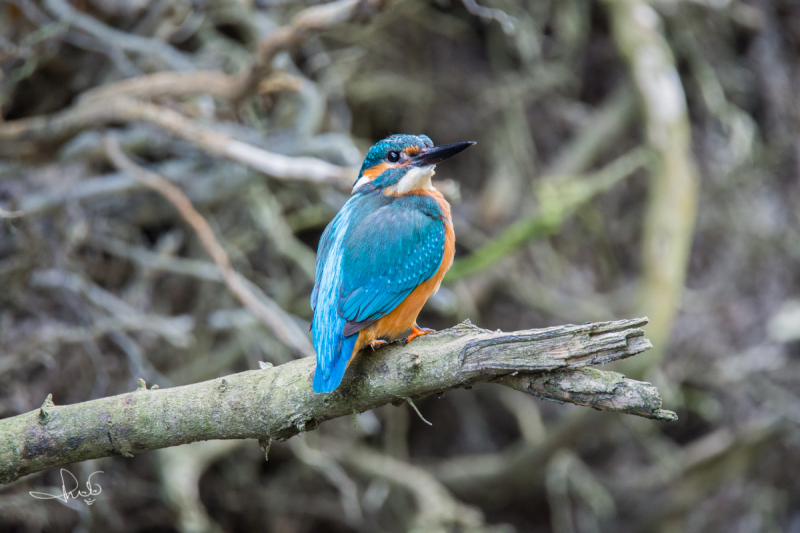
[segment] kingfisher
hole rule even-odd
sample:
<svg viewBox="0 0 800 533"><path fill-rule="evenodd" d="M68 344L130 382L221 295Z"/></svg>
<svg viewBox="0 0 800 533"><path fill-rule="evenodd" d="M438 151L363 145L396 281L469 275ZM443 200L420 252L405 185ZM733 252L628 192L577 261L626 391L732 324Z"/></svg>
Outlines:
<svg viewBox="0 0 800 533"><path fill-rule="evenodd" d="M438 289L454 258L455 240L449 204L431 182L436 164L459 153L475 143L470 141L435 146L427 135L390 135L370 148L348 200L324 231L319 244L311 303L313 313L312 331L317 360L312 389L317 393L333 391L339 386L348 365L363 347L375 349L404 336L407 343L434 330L418 327L416 320L424 304Z"/></svg>

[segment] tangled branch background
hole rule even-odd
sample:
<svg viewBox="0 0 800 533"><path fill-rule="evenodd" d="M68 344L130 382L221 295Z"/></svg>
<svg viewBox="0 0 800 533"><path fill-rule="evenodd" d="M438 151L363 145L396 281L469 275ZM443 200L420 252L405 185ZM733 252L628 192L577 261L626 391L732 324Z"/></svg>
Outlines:
<svg viewBox="0 0 800 533"><path fill-rule="evenodd" d="M647 315L654 349L612 368L657 385L680 419L670 424L542 402L502 387L477 387L415 402L427 425L407 403L328 422L286 443L211 441L125 458L98 459L69 467L80 481L97 469L103 490L95 504L35 500L27 493L61 487L57 468L0 487L0 529L15 531L408 531L800 531L800 102L800 7L788 0L486 0L340 0L324 3L260 0L0 0L0 418L31 411L49 395L60 405L134 391L138 378L168 388L314 354L307 335L316 245L324 227L346 200L367 146L390 133L426 133L436 144L475 139L479 145L440 168L437 184L453 204L458 257L443 287L422 313L420 325L443 328L468 318L484 328L510 330Z"/></svg>

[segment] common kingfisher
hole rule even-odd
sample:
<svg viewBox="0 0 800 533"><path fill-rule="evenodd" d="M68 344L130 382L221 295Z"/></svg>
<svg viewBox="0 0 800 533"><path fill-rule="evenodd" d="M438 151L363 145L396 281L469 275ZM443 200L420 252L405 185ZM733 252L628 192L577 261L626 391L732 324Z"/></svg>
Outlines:
<svg viewBox="0 0 800 533"><path fill-rule="evenodd" d="M424 135L391 135L370 148L352 190L352 195L324 231L318 249L314 286L311 297L313 342L318 358L312 386L315 392L331 392L339 386L350 360L365 346L376 348L408 334L405 342L434 331L417 327L416 320L424 304L437 290L454 257L455 240L449 204L431 182L436 164L460 152L475 143L465 142L435 146L429 137Z"/></svg>

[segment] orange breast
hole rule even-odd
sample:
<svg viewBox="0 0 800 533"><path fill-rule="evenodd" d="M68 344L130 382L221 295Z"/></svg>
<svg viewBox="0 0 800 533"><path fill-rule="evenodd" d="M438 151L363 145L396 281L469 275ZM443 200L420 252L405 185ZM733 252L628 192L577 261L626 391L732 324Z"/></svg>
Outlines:
<svg viewBox="0 0 800 533"><path fill-rule="evenodd" d="M423 191L426 194L434 198L442 209L444 216L445 227L446 231L443 258L441 265L433 277L417 286L395 309L372 324L360 331L354 350L353 356L363 347L378 339L394 340L400 337L414 325L419 314L426 301L437 291L446 273L452 264L455 250L455 236L452 225L450 206L437 189Z"/></svg>

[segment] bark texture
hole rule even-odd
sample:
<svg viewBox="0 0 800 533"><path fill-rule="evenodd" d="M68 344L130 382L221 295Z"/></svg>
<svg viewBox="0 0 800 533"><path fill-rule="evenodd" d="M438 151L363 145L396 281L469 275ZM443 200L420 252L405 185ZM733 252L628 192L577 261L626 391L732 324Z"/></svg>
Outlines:
<svg viewBox="0 0 800 533"><path fill-rule="evenodd" d="M324 421L408 399L493 381L545 398L665 420L675 420L675 414L661 409L660 395L650 384L626 379L617 373L584 368L633 356L652 347L641 331L648 319L636 319L510 332L486 331L466 322L449 329L417 339L409 345L392 345L373 353L364 350L350 366L341 387L331 394L315 394L310 386L316 361L309 357L275 367L244 372L196 384L166 389L148 389L142 380L138 389L130 393L67 406L55 406L50 395L40 409L0 421L0 483L10 482L22 476L62 464L113 455L131 456L140 452L210 439L287 439L301 432L316 429Z"/></svg>

